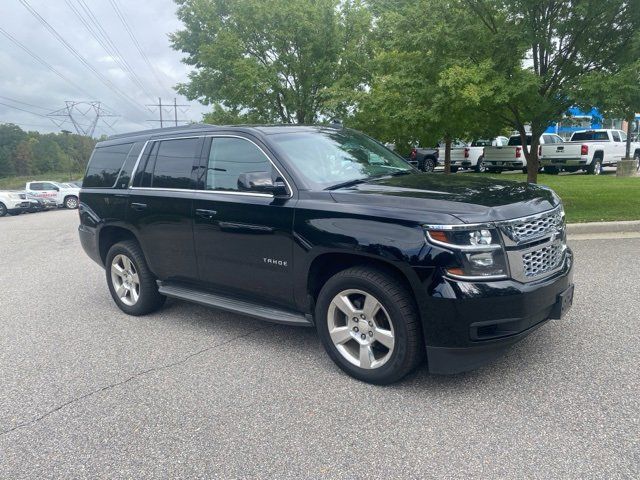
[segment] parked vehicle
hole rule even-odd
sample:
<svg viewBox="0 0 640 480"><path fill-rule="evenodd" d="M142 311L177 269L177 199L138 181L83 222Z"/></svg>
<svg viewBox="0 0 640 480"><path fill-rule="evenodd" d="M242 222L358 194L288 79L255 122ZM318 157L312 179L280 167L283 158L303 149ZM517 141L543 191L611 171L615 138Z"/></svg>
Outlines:
<svg viewBox="0 0 640 480"><path fill-rule="evenodd" d="M8 214L19 214L26 210L29 206L29 203L26 199L25 195L17 192L9 191L0 191L0 217L4 217Z"/></svg>
<svg viewBox="0 0 640 480"><path fill-rule="evenodd" d="M521 170L526 173L527 169L527 162L523 151L521 135L512 135L508 141L507 146L497 146L485 147L484 160L487 171L493 173L498 173L509 170ZM563 139L559 136L554 134L543 134L540 138L540 145L563 143ZM532 141L532 137L529 133L527 136L527 144L530 148Z"/></svg>
<svg viewBox="0 0 640 480"><path fill-rule="evenodd" d="M143 315L160 308L168 296L285 324L315 327L329 356L345 372L363 381L382 384L397 381L426 359L430 372L456 373L482 365L553 317L560 318L573 302L572 254L566 243L564 213L560 198L547 187L467 176L438 176L421 173L379 143L353 130L306 126L189 126L115 136L98 143L90 160L80 197L80 241L87 254L105 269L107 285L118 308L131 315Z"/></svg>
<svg viewBox="0 0 640 480"><path fill-rule="evenodd" d="M34 213L54 208L58 208L55 200L50 198L42 197L38 197L32 193L24 192L26 199L29 203L29 207L25 210L30 213Z"/></svg>
<svg viewBox="0 0 640 480"><path fill-rule="evenodd" d="M411 164L423 172L433 172L438 164L439 158L439 148L424 148L418 147L412 149L408 161Z"/></svg>
<svg viewBox="0 0 640 480"><path fill-rule="evenodd" d="M67 184L63 184L50 181L32 181L26 183L25 190L30 193L40 198L49 198L54 199L59 207L64 207L70 209L74 209L78 207L78 197L80 189Z"/></svg>
<svg viewBox="0 0 640 480"><path fill-rule="evenodd" d="M587 173L596 175L600 174L603 166L616 166L619 160L626 156L626 133L620 130L608 129L596 129L594 130L583 130L574 132L569 142L565 142L561 145L543 145L541 151L541 164L546 172L554 174L562 170L571 171L585 170ZM640 143L632 142L630 151L632 157L640 160Z"/></svg>
<svg viewBox="0 0 640 480"><path fill-rule="evenodd" d="M475 140L468 145L458 146L451 149L451 173L457 172L459 168L473 169L477 172L484 172L486 168L484 161L484 151L485 147L496 146L506 146L509 139L503 136L499 136L491 140Z"/></svg>

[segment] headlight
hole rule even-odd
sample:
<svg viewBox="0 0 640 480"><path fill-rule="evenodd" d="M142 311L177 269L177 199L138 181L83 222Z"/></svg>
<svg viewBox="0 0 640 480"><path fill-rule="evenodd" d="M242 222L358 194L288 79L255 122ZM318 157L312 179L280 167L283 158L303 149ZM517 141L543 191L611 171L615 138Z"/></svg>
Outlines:
<svg viewBox="0 0 640 480"><path fill-rule="evenodd" d="M426 226L426 234L430 243L446 248L454 253L456 261L445 267L446 272L452 276L465 279L484 279L505 278L508 274L506 258L499 234L495 227L488 225L480 226Z"/></svg>

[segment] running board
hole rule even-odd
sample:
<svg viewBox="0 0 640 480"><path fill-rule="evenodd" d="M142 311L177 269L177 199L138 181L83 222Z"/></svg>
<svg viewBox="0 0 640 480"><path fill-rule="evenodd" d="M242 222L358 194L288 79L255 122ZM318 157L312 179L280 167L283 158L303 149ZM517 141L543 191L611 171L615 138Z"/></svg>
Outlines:
<svg viewBox="0 0 640 480"><path fill-rule="evenodd" d="M311 320L303 314L280 308L267 306L257 303L223 295L196 290L179 285L165 283L158 281L158 289L159 293L166 296L199 304L231 312L245 315L259 319L271 322L289 325L304 326L312 326Z"/></svg>

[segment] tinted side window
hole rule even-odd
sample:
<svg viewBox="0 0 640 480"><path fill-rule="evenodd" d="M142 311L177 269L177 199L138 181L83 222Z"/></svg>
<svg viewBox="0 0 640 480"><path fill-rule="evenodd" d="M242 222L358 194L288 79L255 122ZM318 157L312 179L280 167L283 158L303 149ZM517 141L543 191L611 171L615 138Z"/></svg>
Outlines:
<svg viewBox="0 0 640 480"><path fill-rule="evenodd" d="M30 184L30 189L36 191L38 191L43 190L42 183L36 182L34 182Z"/></svg>
<svg viewBox="0 0 640 480"><path fill-rule="evenodd" d="M612 131L611 134L612 134L612 138L614 142L620 142L620 137L617 131Z"/></svg>
<svg viewBox="0 0 640 480"><path fill-rule="evenodd" d="M115 187L118 188L127 188L131 177L131 173L141 151L144 145L143 141L134 144L129 153L125 162L120 171Z"/></svg>
<svg viewBox="0 0 640 480"><path fill-rule="evenodd" d="M133 144L129 143L97 148L96 148L89 162L83 185L84 187L95 188L105 188L113 187L121 169Z"/></svg>
<svg viewBox="0 0 640 480"><path fill-rule="evenodd" d="M151 186L155 188L182 188L187 189L192 188L192 182L191 178L195 160L200 155L196 150L201 140L197 138L169 140L159 142Z"/></svg>
<svg viewBox="0 0 640 480"><path fill-rule="evenodd" d="M255 145L247 140L228 137L217 137L213 139L209 157L205 187L208 190L221 190L238 191L238 179L241 173L272 171L271 163L262 151Z"/></svg>

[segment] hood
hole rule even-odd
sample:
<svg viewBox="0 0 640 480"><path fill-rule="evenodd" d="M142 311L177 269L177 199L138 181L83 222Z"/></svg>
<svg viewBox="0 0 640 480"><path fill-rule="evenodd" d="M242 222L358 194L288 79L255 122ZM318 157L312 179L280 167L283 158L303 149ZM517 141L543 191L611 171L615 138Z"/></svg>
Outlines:
<svg viewBox="0 0 640 480"><path fill-rule="evenodd" d="M381 178L353 186L335 190L332 194L334 200L340 203L348 203L413 210L427 214L431 212L446 213L455 216L465 223L476 223L505 220L536 214L553 208L561 202L556 194L549 188L533 184L460 174L452 175L444 175L424 173Z"/></svg>

